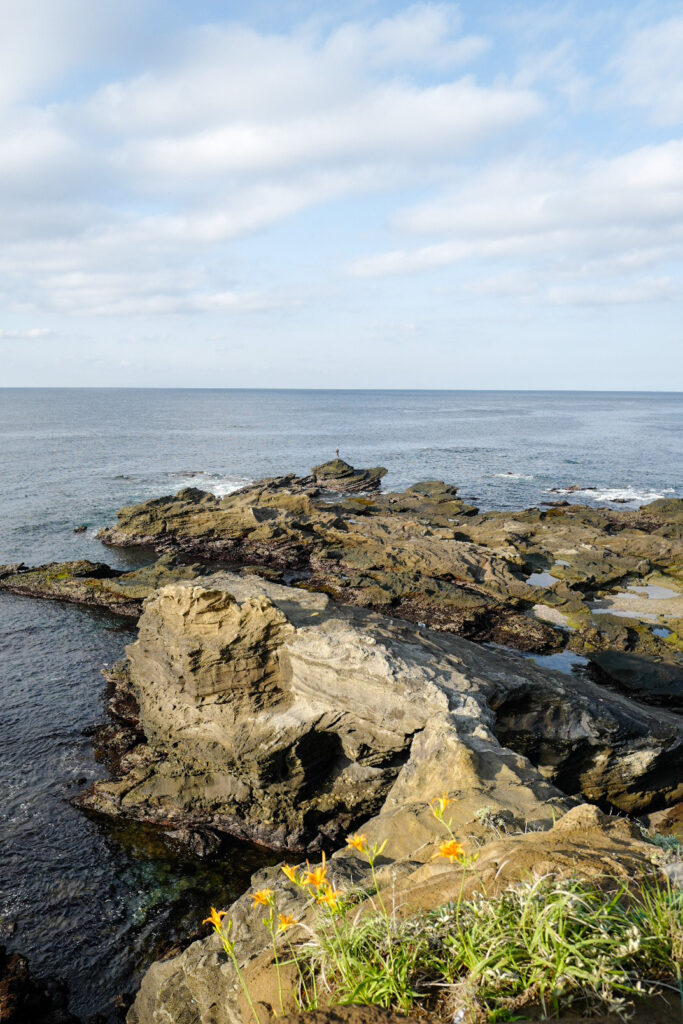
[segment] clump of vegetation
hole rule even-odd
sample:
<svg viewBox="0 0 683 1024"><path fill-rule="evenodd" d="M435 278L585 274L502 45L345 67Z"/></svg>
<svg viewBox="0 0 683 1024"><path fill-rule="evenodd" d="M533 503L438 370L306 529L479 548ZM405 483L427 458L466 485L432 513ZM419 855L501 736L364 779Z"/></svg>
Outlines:
<svg viewBox="0 0 683 1024"><path fill-rule="evenodd" d="M375 864L385 844L370 845L365 834L350 835L346 843L368 862L373 883L373 893L341 892L327 879L327 864L303 871L287 865L282 870L319 910L314 928L306 927L306 940L293 946L289 929L304 928L292 917L276 916L275 895L269 888L251 897L268 908L269 916L263 921L271 936L278 976L280 1010L284 1012L277 945L278 933L285 933L290 961L297 966L298 984L295 999L301 1010L312 1010L325 1003L376 1005L408 1014L415 1005L433 1004L436 993L451 994L450 1014L473 1020L496 1022L516 1020L521 1009L540 1005L546 1018L579 1003L583 1011L616 1012L626 1017L634 999L663 987L679 990L683 1012L683 892L657 880L643 879L636 885L605 880L600 884L583 880L545 877L514 886L492 896L480 891L463 899L465 879L477 856L468 856L444 818L449 799L444 795L430 804L434 816L449 833L435 854L461 866L462 876L457 899L433 911L405 916L386 904L377 881ZM236 968L234 948L220 917L213 911L211 920Z"/></svg>

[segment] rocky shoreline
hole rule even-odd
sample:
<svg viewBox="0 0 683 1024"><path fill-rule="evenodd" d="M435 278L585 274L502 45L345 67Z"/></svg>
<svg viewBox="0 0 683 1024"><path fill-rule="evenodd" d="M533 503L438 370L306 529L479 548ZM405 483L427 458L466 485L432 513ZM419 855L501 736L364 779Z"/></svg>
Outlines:
<svg viewBox="0 0 683 1024"><path fill-rule="evenodd" d="M117 524L99 534L104 544L155 549L155 563L129 574L90 562L0 567L0 590L103 607L138 619L138 638L109 676L111 722L99 730L97 742L113 775L76 799L87 813L153 823L175 844L199 857L216 851L224 836L235 836L299 858L327 850L339 879L363 880L357 865L339 846L355 827L387 843L382 872L407 900L435 907L452 896L454 873L435 865L428 801L444 791L454 805L454 828L479 848L479 876L488 887L523 877L534 867L559 874L596 875L607 868L625 876L657 859L634 816L676 832L683 787L683 500L658 500L635 512L568 505L515 512L480 512L440 481L424 481L400 493L379 491L384 469L357 470L338 459L301 478L292 475L261 481L221 499L195 489L120 510ZM213 937L150 969L128 1018L130 1024L174 1020L210 1024L243 1020L234 972ZM246 969L263 954L264 944L245 896L231 910ZM515 654L570 652L589 659L585 675L563 675ZM276 887L287 907L297 903L274 869L254 881Z"/></svg>

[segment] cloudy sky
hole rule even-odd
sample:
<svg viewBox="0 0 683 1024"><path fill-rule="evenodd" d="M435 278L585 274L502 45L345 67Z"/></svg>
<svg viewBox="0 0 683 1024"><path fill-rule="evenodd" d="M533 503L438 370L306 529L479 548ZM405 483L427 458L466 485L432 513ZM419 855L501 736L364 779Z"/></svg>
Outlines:
<svg viewBox="0 0 683 1024"><path fill-rule="evenodd" d="M207 0L0 0L0 385L69 385L681 389L683 383L683 14L679 0L523 3L499 0L407 4L365 0L253 0L249 3Z"/></svg>

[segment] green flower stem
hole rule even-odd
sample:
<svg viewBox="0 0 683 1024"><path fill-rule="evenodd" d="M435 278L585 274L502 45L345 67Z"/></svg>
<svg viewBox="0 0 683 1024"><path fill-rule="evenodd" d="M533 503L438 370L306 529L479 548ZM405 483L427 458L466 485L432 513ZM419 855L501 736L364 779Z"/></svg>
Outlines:
<svg viewBox="0 0 683 1024"><path fill-rule="evenodd" d="M465 880L467 868L466 862L463 861L460 887L456 909L456 927L459 931L459 921L461 904L463 899Z"/></svg>
<svg viewBox="0 0 683 1024"><path fill-rule="evenodd" d="M224 950L231 960L236 971L239 981L257 1024L262 1024L255 1007L236 957L233 943L224 936L222 930L218 932L223 945Z"/></svg>
<svg viewBox="0 0 683 1024"><path fill-rule="evenodd" d="M312 1005L308 990L301 967L299 958L294 949L288 936L285 937L292 956L293 961L296 965L301 985L306 1001L306 1006L302 1005L300 1000L296 999L300 1010L308 1010L317 1008L317 991L315 977L315 973L312 971L313 995L313 1005Z"/></svg>
<svg viewBox="0 0 683 1024"><path fill-rule="evenodd" d="M281 1013L284 1017L284 1010L282 986L280 966L277 950L276 937L276 931L274 919L274 907L271 902L269 918L263 918L263 924L269 932L271 936L273 950L277 976L279 998Z"/></svg>
<svg viewBox="0 0 683 1024"><path fill-rule="evenodd" d="M376 894L385 922L387 935L388 947L388 955L392 973L394 972L393 937L390 918L382 897L375 870L375 865L376 855L368 852L367 855Z"/></svg>

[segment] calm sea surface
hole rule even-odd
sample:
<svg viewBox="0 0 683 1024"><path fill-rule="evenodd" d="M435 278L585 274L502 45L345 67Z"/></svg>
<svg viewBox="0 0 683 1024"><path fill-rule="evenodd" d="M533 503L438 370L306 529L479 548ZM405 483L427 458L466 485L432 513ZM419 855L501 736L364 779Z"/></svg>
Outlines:
<svg viewBox="0 0 683 1024"><path fill-rule="evenodd" d="M521 508L561 496L550 489L577 485L590 490L568 495L571 501L632 507L661 496L683 496L683 394L461 392L142 390L0 390L0 562L36 563L85 557L124 566L136 563L96 542L96 529L113 521L116 507L175 491L189 484L222 494L261 476L305 471L339 452L354 465L386 465L385 488L400 488L421 478L445 479L483 507ZM129 624L106 614L0 594L0 933L9 947L29 954L36 973L59 975L69 983L75 1012L109 1014L113 996L131 987L160 948L189 933L209 903L223 903L244 889L259 858L238 846L228 862L200 867L172 859L145 831L113 829L91 821L70 806L67 799L104 771L93 759L89 732L103 718L105 687L99 670L119 657L135 635Z"/></svg>

